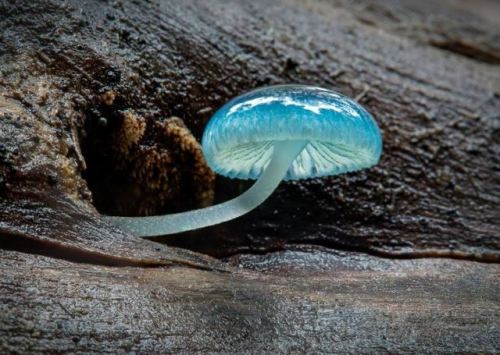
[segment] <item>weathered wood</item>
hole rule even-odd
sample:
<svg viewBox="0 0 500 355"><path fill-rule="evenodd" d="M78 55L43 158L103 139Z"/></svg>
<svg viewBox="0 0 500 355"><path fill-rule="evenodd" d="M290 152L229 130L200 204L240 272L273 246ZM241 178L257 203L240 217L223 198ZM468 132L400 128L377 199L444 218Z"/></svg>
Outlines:
<svg viewBox="0 0 500 355"><path fill-rule="evenodd" d="M500 258L500 135L499 8L496 2L437 1L311 1L307 0L201 1L0 1L0 352L91 351L220 352L394 352L499 351L499 265L444 259L390 260L381 258L447 257L497 263ZM267 203L245 217L223 225L165 239L168 246L127 235L101 221L99 213L149 214L184 210L233 197L249 184L215 177L205 167L197 142L210 115L229 98L258 86L289 81L332 87L356 98L373 113L384 133L384 154L380 165L368 171L338 177L283 184ZM227 258L229 264L172 245ZM244 271L231 266L232 262L254 270Z"/></svg>
<svg viewBox="0 0 500 355"><path fill-rule="evenodd" d="M154 213L184 209L209 201L192 196L211 196L210 176L203 182L204 169L193 161L196 153L174 152L175 137L158 135L158 121L173 115L180 116L198 138L209 115L226 100L241 92L265 83L302 82L333 87L359 98L375 116L384 132L385 147L381 165L369 171L340 177L286 184L261 208L241 220L192 235L183 235L166 242L221 256L243 251L276 249L290 243L310 243L398 256L448 256L492 261L498 259L500 187L498 143L498 66L480 61L488 51L491 63L499 50L497 25L471 12L444 7L430 17L429 26L421 23L433 5L425 2L364 4L292 1L239 3L201 2L174 3L110 2L62 3L43 1L2 4L2 132L10 137L3 137L2 174L14 181L5 192L9 204L17 203L19 190L25 190L26 180L36 179L36 200L45 201L38 176L42 175L79 201L81 209L89 200L88 182L98 207L108 213L148 211ZM464 40L481 39L477 55L461 56L445 51L435 49L438 36L442 31L450 37L458 35ZM145 121L145 134L125 153L116 153L121 126L127 111L138 125ZM240 192L244 184L219 178L215 196L220 201ZM147 166L164 170L164 175L150 177ZM36 129L23 126L27 116ZM26 147L16 158L14 147ZM43 172L34 168L43 163ZM14 216L23 225L22 217Z"/></svg>
<svg viewBox="0 0 500 355"><path fill-rule="evenodd" d="M257 268L260 272L240 270L232 274L208 272L185 268L118 268L75 264L50 258L0 251L1 290L0 295L0 352L105 352L203 353L212 352L235 353L402 353L495 352L499 350L498 319L499 315L500 269L498 265L438 259L401 260L391 261L361 254L333 252L315 249L288 251L269 257L252 257L239 260L241 264Z"/></svg>

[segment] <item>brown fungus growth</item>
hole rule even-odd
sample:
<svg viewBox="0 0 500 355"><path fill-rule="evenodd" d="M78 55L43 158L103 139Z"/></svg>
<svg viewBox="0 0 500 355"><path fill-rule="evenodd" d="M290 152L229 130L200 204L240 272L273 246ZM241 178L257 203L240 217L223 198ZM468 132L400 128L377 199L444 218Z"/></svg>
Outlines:
<svg viewBox="0 0 500 355"><path fill-rule="evenodd" d="M156 121L130 110L120 111L115 120L111 120L100 138L87 140L86 156L92 160L87 176L90 188L93 192L94 204L100 212L127 215L148 215L204 207L212 202L215 176L204 160L200 145L190 131L179 118L172 118Z"/></svg>
<svg viewBox="0 0 500 355"><path fill-rule="evenodd" d="M146 128L146 123L144 118L139 116L135 114L132 111L128 110L121 113L121 123L119 128L116 134L115 134L113 147L121 157L125 157L129 155L131 148L138 145L139 141L143 138Z"/></svg>
<svg viewBox="0 0 500 355"><path fill-rule="evenodd" d="M185 125L181 119L174 117L163 122L164 130L166 137L170 138L173 144L172 148L176 153L177 156L192 162L194 168L192 174L192 179L195 202L197 206L204 207L209 205L213 202L214 194L213 187L215 179L215 175L208 166L199 143Z"/></svg>

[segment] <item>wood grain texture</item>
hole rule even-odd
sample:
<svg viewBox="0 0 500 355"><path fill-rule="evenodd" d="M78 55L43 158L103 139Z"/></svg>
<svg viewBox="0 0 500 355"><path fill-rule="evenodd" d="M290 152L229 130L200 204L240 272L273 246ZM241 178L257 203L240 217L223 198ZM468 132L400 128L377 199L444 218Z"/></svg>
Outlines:
<svg viewBox="0 0 500 355"><path fill-rule="evenodd" d="M169 352L394 353L499 352L500 165L499 6L493 1L409 1L288 0L222 1L49 1L0 1L0 352ZM197 158L196 144L210 115L227 100L257 86L292 82L326 86L356 98L374 115L384 134L384 152L380 165L368 171L331 178L284 183L268 201L247 216L223 225L173 237L150 240L134 238L103 222L99 213L166 213L200 207L214 195L217 203L240 193L250 184L218 177L213 191L205 166ZM167 126L175 115L183 120L182 135L172 135ZM123 130L126 118L136 131Z"/></svg>
<svg viewBox="0 0 500 355"><path fill-rule="evenodd" d="M339 253L318 249L298 249L265 257L251 257L232 262L252 267L258 271L238 270L231 274L210 272L184 268L160 268L148 269L129 267L120 268L75 264L50 258L11 252L1 252L0 333L0 349L3 353L11 351L40 353L45 351L70 352L105 352L203 353L212 352L235 353L411 353L498 352L499 283L500 268L496 265L438 259L404 260L391 261L354 253Z"/></svg>
<svg viewBox="0 0 500 355"><path fill-rule="evenodd" d="M177 114L198 138L210 114L228 98L257 86L274 83L297 82L327 86L358 97L379 122L384 134L384 153L380 165L368 171L343 176L284 184L270 200L256 211L232 223L165 241L221 257L249 250L273 250L287 244L308 243L368 251L374 254L400 256L447 256L489 261L498 260L498 220L500 200L498 123L498 66L438 49L418 34L439 31L433 21L426 29L409 25L408 17L420 22L433 4L425 2L366 4L362 13L379 19L369 24L359 19L359 6L346 1L337 3L301 1L247 2L125 3L88 2L77 4L43 1L33 3L3 4L3 111L8 113L2 121L5 146L23 148L16 154L8 148L3 155L4 174L20 175L4 194L15 204L32 175L37 182L37 200L45 200L37 179L40 174L50 177L49 183L56 184L84 206L92 199L109 213L125 204L133 206L154 195L141 196L134 174L144 160L142 154L159 150L162 143L154 132L156 122ZM114 135L122 112L129 111L146 120L149 130L137 147L137 163L125 171L112 153ZM456 27L467 13L472 20L458 32L439 27L448 34L467 32L470 39L478 32L496 39L499 27L471 13L443 6L432 17ZM192 208L193 185L176 182L175 178L165 182L172 193L157 213ZM241 192L247 185L219 178L216 199L221 201ZM176 158L168 147L160 152L174 157L168 161L185 173L177 178L184 181L197 172L190 158ZM388 8L405 29L397 36L382 10ZM117 98L110 106L102 103L101 96L111 90ZM498 42L491 40L489 50L495 55ZM32 126L19 125L20 116ZM98 128L101 121L110 123L105 129ZM30 13L34 14L30 21L22 20ZM40 6L47 10L36 13Z"/></svg>

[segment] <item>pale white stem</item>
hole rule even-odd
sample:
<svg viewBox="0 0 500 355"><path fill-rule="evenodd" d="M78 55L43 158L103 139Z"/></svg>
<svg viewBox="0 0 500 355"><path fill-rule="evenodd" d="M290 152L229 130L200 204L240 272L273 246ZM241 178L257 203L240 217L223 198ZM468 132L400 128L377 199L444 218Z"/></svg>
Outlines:
<svg viewBox="0 0 500 355"><path fill-rule="evenodd" d="M126 231L138 236L153 236L173 234L201 228L225 222L244 215L258 206L270 196L285 176L291 164L307 143L306 141L283 141L274 143L274 151L270 162L254 185L240 196L220 204L201 209L179 213L158 216L140 217L105 217L108 221Z"/></svg>

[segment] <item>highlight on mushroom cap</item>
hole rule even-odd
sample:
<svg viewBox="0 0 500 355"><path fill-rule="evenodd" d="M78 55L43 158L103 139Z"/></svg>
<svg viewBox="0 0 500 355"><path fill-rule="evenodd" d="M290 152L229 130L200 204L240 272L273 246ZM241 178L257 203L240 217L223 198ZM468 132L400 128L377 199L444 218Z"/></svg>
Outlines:
<svg viewBox="0 0 500 355"><path fill-rule="evenodd" d="M250 92L231 101L216 112L206 127L202 142L203 151L209 165L216 171L226 176L244 178L259 178L248 190L231 200L212 206L196 210L167 215L137 218L131 217L108 217L109 221L136 235L153 236L178 233L222 223L242 216L257 207L269 197L283 179L297 179L336 174L370 167L378 162L382 146L379 130L373 118L358 104L347 97L326 89L296 85L268 87Z"/></svg>
<svg viewBox="0 0 500 355"><path fill-rule="evenodd" d="M260 176L272 157L275 142L295 140L309 142L293 162L284 179L298 179L334 175L367 168L377 164L382 150L382 141L379 129L373 118L363 107L353 100L339 93L322 88L300 85L280 85L257 89L233 99L216 112L206 127L202 142L204 154L210 167L219 174L239 179L256 179Z"/></svg>

